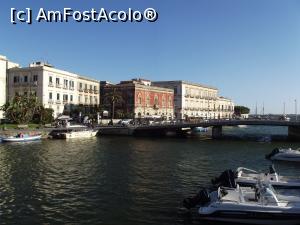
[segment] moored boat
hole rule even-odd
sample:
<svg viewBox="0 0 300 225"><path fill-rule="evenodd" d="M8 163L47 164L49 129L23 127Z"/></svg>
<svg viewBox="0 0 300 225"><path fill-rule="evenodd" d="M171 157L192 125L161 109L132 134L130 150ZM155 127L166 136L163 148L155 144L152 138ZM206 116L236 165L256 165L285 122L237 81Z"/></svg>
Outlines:
<svg viewBox="0 0 300 225"><path fill-rule="evenodd" d="M263 180L269 183L274 187L279 188L290 188L294 189L296 188L300 188L300 178L290 177L286 176L282 176L277 173L274 167L275 166L270 166L269 172L265 173L260 173L254 170L249 169L247 168L239 167L236 171L236 182L240 185L247 186L251 186L256 185L259 180Z"/></svg>
<svg viewBox="0 0 300 225"><path fill-rule="evenodd" d="M40 134L36 135L32 135L24 134L20 133L22 134L15 135L17 136L2 137L2 142L20 142L35 141L40 140L42 136Z"/></svg>
<svg viewBox="0 0 300 225"><path fill-rule="evenodd" d="M254 188L242 188L238 186L235 188L226 188L220 187L215 191L210 192L203 190L198 194L197 203L198 213L201 219L211 221L215 221L235 223L256 224L299 224L300 214L300 201L299 197L279 195L276 192L270 185L261 184Z"/></svg>
<svg viewBox="0 0 300 225"><path fill-rule="evenodd" d="M283 149L275 148L271 153L266 155L266 159L273 160L285 161L300 162L300 151L298 150L294 150L290 148L286 149Z"/></svg>
<svg viewBox="0 0 300 225"><path fill-rule="evenodd" d="M53 131L48 135L52 136L52 138L57 139L67 139L84 138L94 137L96 136L98 131L93 129L61 129Z"/></svg>

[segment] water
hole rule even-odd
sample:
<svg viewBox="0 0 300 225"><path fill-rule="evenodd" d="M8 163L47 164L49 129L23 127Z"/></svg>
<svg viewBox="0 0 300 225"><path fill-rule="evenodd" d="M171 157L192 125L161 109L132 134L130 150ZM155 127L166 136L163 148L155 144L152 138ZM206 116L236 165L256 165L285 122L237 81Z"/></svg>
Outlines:
<svg viewBox="0 0 300 225"><path fill-rule="evenodd" d="M179 213L181 202L185 197L195 194L201 186L206 186L212 178L220 174L223 170L240 166L248 167L259 170L266 170L270 164L263 156L279 145L283 147L299 147L300 143L264 143L249 141L222 141L200 140L196 138L174 138L162 139L122 137L100 137L92 139L67 141L61 140L44 140L40 142L15 144L0 144L0 224L102 224L109 225L172 224L202 224L198 220L188 219ZM300 176L300 166L296 164L283 164L275 165L285 174Z"/></svg>

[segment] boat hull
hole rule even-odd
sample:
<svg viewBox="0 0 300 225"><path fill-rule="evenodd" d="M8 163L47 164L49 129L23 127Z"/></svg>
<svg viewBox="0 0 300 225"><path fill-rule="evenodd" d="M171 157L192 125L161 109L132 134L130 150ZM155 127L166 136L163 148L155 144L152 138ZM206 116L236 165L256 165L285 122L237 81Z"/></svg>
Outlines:
<svg viewBox="0 0 300 225"><path fill-rule="evenodd" d="M25 142L32 141L36 141L41 139L41 135L37 135L39 136L26 137L20 138L22 137L18 138L20 137L14 137L2 138L2 142Z"/></svg>

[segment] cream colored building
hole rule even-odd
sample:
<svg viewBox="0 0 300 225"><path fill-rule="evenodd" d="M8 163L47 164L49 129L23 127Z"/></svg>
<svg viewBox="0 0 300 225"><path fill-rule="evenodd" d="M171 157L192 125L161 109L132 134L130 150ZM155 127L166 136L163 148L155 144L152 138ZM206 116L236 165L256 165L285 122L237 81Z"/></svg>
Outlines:
<svg viewBox="0 0 300 225"><path fill-rule="evenodd" d="M222 97L218 97L218 101L217 99L218 105L218 110L217 108L218 114L220 119L227 118L232 118L232 117L234 113L234 104L232 100L228 98Z"/></svg>
<svg viewBox="0 0 300 225"><path fill-rule="evenodd" d="M214 87L209 86L180 80L181 81L163 81L153 82L153 85L174 89L174 94L175 116L178 119L196 118L209 119L216 119L227 118L231 118L233 112L232 108L232 113L226 112L221 111L221 109L229 108L228 104L229 105L233 105L232 101L228 99L218 97L218 89Z"/></svg>
<svg viewBox="0 0 300 225"><path fill-rule="evenodd" d="M0 54L0 92L1 90L0 99L0 106L2 106L6 103L7 97L7 70L14 67L19 67L19 65L10 61L4 56L1 56ZM0 118L1 120L4 116L3 112L1 110L0 112Z"/></svg>
<svg viewBox="0 0 300 225"><path fill-rule="evenodd" d="M17 94L22 95L26 95L30 93L35 94L44 106L46 108L52 108L54 111L54 117L57 117L65 111L69 111L74 107L79 105L88 106L92 106L99 105L99 81L81 76L77 74L54 68L53 66L42 62L36 62L29 65L29 67L19 68L13 68L8 70L8 98L11 99Z"/></svg>

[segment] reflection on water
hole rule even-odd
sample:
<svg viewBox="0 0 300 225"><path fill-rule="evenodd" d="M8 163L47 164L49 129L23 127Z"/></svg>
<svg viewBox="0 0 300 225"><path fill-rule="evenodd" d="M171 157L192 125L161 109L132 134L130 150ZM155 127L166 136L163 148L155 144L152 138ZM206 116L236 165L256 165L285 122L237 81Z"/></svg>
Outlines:
<svg viewBox="0 0 300 225"><path fill-rule="evenodd" d="M264 159L264 155L279 145L289 147L289 143L265 143L230 141L201 141L196 138L192 139L163 139L115 137L100 137L91 139L66 141L62 140L47 140L39 142L17 144L0 144L0 223L19 224L67 224L193 224L199 224L199 222L182 217L177 213L183 198L196 192L199 187L207 185L212 177L219 175L225 169L243 166L259 170L267 169L270 163ZM300 175L297 165L280 164L276 167L286 174ZM298 147L296 142L290 147Z"/></svg>

